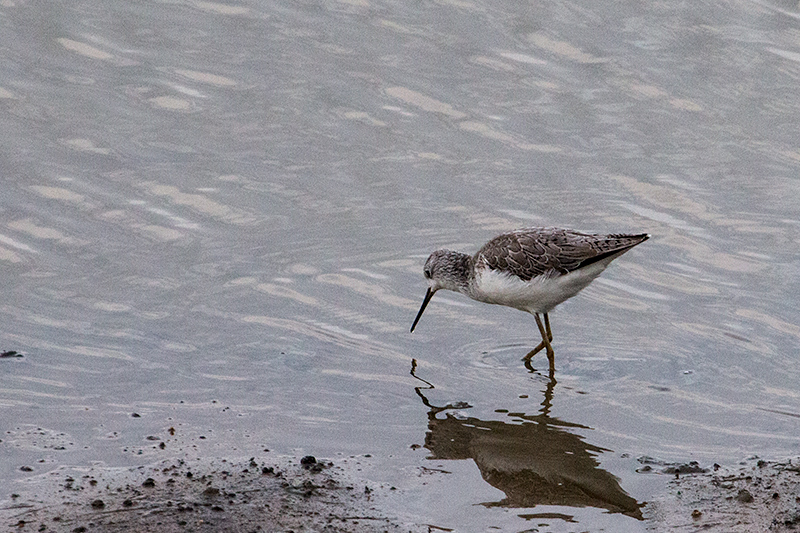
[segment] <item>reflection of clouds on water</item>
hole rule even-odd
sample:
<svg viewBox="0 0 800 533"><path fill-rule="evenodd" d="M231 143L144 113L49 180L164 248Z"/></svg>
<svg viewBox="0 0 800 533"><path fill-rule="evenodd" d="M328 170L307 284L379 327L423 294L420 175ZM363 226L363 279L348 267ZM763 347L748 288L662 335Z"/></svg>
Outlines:
<svg viewBox="0 0 800 533"><path fill-rule="evenodd" d="M555 382L551 377L544 392L544 400L539 414L507 413L513 422L480 419L463 415L462 409L469 406L449 404L441 408L431 405L423 391L434 388L432 384L414 389L428 408L428 431L425 438L425 447L432 452L430 459L447 460L472 459L477 465L484 480L507 495L503 500L483 505L517 508L550 505L573 507L595 507L641 519L641 505L622 489L616 476L600 468L596 458L599 453L611 451L586 442L575 430L590 430L591 428L554 418L549 415ZM414 365L412 375L416 377Z"/></svg>

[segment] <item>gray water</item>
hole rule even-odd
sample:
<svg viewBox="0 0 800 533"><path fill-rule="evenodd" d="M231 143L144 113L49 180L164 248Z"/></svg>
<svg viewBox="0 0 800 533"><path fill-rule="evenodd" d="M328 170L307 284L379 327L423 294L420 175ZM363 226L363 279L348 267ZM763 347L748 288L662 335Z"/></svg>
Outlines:
<svg viewBox="0 0 800 533"><path fill-rule="evenodd" d="M796 304L800 288L800 11L795 1L538 3L492 1L142 2L0 1L0 351L16 350L25 356L0 359L0 476L5 500L30 477L62 465L136 466L172 456L253 456L264 451L332 457L370 453L374 467L364 474L399 487L395 510L412 521L461 530L523 530L545 523L554 531L640 531L647 526L624 513L665 488L668 476L636 473L641 455L668 461L730 464L753 454L772 459L800 453L800 313ZM650 232L653 238L616 261L593 285L552 313L558 384L519 361L540 339L532 316L439 292L413 334L407 332L426 289L421 267L430 251L443 246L472 253L495 233L528 225L553 225L600 232ZM600 487L605 501L547 500L535 483L560 474ZM193 443L192 449L171 449L167 428ZM166 440L164 451L145 438L154 434ZM540 354L533 367L547 368Z"/></svg>

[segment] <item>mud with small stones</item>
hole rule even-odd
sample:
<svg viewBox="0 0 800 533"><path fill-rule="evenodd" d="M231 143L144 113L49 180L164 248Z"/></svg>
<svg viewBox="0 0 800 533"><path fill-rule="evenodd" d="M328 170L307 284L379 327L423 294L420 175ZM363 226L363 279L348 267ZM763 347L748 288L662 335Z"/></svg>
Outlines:
<svg viewBox="0 0 800 533"><path fill-rule="evenodd" d="M363 480L358 475L359 467L369 456L336 459L336 463L311 457L295 458L270 455L246 459L174 458L146 466L126 468L93 467L62 467L27 479L28 490L0 504L0 527L7 531L32 532L106 533L136 531L183 532L264 532L268 531L373 532L418 532L431 530L428 526L387 512L386 502L399 493L394 487ZM753 457L734 466L665 463L643 456L638 472L672 477L665 492L651 499L643 508L647 531L744 533L800 531L800 457L783 461L766 461Z"/></svg>
<svg viewBox="0 0 800 533"><path fill-rule="evenodd" d="M227 459L167 460L148 466L132 468L91 467L83 469L63 467L29 479L30 490L23 494L16 494L0 508L0 527L7 531L28 532L119 532L140 531L216 533L278 531L370 532L377 531L395 532L422 531L421 525L407 524L380 511L381 502L394 488L361 480L354 476L359 458L342 459L335 463L308 456L301 459L275 457L234 460Z"/></svg>
<svg viewBox="0 0 800 533"><path fill-rule="evenodd" d="M800 531L800 457L781 461L767 461L752 457L738 465L730 467L722 467L716 464L706 469L698 467L693 473L674 472L675 479L671 480L667 491L649 503L644 510L649 529L655 531L686 532L704 531L711 532L739 533Z"/></svg>

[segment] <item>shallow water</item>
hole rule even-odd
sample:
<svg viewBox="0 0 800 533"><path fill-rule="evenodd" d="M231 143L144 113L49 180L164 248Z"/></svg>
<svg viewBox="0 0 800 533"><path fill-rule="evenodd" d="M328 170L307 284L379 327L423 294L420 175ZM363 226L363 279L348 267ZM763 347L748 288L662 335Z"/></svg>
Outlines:
<svg viewBox="0 0 800 533"><path fill-rule="evenodd" d="M445 527L520 530L546 522L552 530L641 530L642 523L599 502L538 499L547 489L525 491L558 470L565 449L573 450L575 478L605 484L604 493L645 501L664 486L663 476L636 473L643 455L665 460L732 463L752 454L773 458L800 453L799 293L800 165L800 12L794 2L631 3L383 2L32 2L0 1L0 179L1 350L17 350L25 357L0 359L0 409L3 425L0 477L15 491L19 480L62 464L135 465L169 456L145 438L170 428L196 439L199 455L254 455L263 450L323 456L371 453L380 466L368 474L406 489L397 506L420 522ZM652 239L619 259L593 285L552 313L558 384L525 369L519 359L540 340L532 316L437 293L413 335L407 332L425 292L422 264L433 248L446 247L472 252L499 231L527 225L557 225L593 231L648 231Z"/></svg>

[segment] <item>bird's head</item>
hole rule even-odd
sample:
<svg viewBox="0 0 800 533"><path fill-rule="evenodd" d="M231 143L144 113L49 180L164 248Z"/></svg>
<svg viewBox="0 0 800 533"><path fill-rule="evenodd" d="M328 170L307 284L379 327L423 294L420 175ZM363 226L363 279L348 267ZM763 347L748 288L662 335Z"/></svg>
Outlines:
<svg viewBox="0 0 800 533"><path fill-rule="evenodd" d="M444 249L433 252L428 258L423 269L423 273L428 283L428 288L421 307L411 328L412 333L431 298L438 290L443 289L461 292L468 286L471 258L465 254Z"/></svg>

